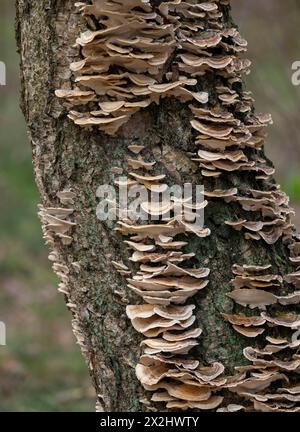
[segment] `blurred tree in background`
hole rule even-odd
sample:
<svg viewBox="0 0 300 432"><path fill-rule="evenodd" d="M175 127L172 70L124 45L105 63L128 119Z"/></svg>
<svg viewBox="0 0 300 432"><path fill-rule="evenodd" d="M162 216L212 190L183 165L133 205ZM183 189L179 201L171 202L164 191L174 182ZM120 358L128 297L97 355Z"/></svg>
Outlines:
<svg viewBox="0 0 300 432"><path fill-rule="evenodd" d="M40 223L36 216L38 199L32 173L30 149L26 139L24 120L18 106L19 81L18 76L18 56L16 52L14 37L14 4L9 0L3 0L0 21L0 60L5 62L7 67L7 85L0 88L0 122L1 126L0 191L1 195L0 210L0 320L7 324L7 347L0 347L0 411L77 411L94 409L94 396L89 384L82 358L74 343L65 306L56 289L57 281L53 275L47 259L47 249L43 246ZM300 201L300 134L298 120L300 101L300 87L293 86L291 80L292 73L291 66L293 62L300 59L300 40L298 36L300 15L300 8L298 0L233 0L236 21L240 24L241 33L249 40L248 56L253 62L253 72L248 78L248 88L252 90L257 101L256 105L258 110L272 113L275 124L269 131L267 151L272 160L276 163L278 171L277 177L285 190L292 198L296 207Z"/></svg>

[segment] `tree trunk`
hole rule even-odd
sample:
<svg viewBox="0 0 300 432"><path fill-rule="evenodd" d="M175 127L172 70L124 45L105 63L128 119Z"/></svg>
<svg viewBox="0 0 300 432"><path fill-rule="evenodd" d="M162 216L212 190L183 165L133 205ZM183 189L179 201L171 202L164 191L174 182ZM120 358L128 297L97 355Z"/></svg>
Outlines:
<svg viewBox="0 0 300 432"><path fill-rule="evenodd" d="M100 184L113 184L112 167L124 167L124 173L128 172L127 161L131 156L127 146L134 143L145 146L147 161L157 161L156 174L165 174L169 184L181 184L188 182L203 184L208 191L238 188L238 196L247 195L252 190L270 191L274 184L273 178L257 179L257 171L223 171L221 177L204 177L198 162L191 160L191 154L196 154L200 147L195 144L195 131L189 122L193 117L188 104L174 98L165 98L134 114L116 134L110 136L96 129L82 129L67 118L68 109L54 94L56 89L71 88L72 76L69 64L80 59L79 49L74 44L80 32L87 29L87 20L75 11L74 0L16 0L17 14L17 37L21 60L22 108L27 122L33 157L35 176L43 208L74 208L68 219L73 223L65 237L50 237L44 227L44 232L51 249L50 259L54 262L54 269L62 277L60 288L73 315L73 329L87 361L98 399L98 409L106 411L147 411L150 405L140 402L149 397L136 377L135 370L141 351L140 343L144 338L133 329L126 315L126 305L139 303L138 298L126 287L126 278L118 273L112 262L124 262L132 269L129 259L131 253L123 242L124 237L113 229L116 224L98 220L96 216L97 199L96 192ZM287 230L274 242L245 238L245 228L238 231L224 222L242 219L258 221L260 212L247 212L238 202L209 198L209 204L205 211L205 224L211 231L211 236L204 238L189 236L187 252L194 252L193 267L201 266L210 268L209 285L194 297L197 322L203 329L199 346L193 350L193 355L203 366L218 361L223 364L227 375L235 374L234 367L249 364L242 351L247 346L265 346L265 335L277 336L288 334L283 326L283 333L269 326L263 335L250 340L235 330L220 314L245 313L245 308L236 304L226 294L232 291L233 265L272 265L272 275L285 275L293 271ZM210 94L209 107L216 105L218 100L216 86L225 85L226 78L220 79L217 69L209 69L203 77L198 77L198 88ZM223 29L232 26L230 6L218 5L224 16L219 19ZM263 151L248 147L246 151L248 158L259 164L259 158L265 158ZM223 407L232 402L241 403L241 399L235 394L224 391ZM237 84L237 94L241 99L242 88ZM72 191L71 195L60 195L61 191ZM283 292L290 292L287 284L283 284ZM162 2L151 1L154 9ZM229 111L234 112L236 105L229 105ZM240 112L236 117L242 120L244 115ZM249 315L259 315L256 310Z"/></svg>

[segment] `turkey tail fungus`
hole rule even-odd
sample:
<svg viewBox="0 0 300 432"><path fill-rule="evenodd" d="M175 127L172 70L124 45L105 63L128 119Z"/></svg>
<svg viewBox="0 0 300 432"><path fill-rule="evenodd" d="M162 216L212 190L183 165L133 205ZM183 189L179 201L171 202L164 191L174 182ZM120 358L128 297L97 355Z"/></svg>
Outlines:
<svg viewBox="0 0 300 432"><path fill-rule="evenodd" d="M87 361L98 396L97 411L202 410L224 412L251 411L300 412L300 360L298 335L300 291L300 239L296 234L288 198L273 181L274 168L263 153L267 126L273 122L270 115L255 113L253 95L244 89L243 76L250 72L250 61L243 56L248 46L231 20L229 0L209 1L93 0L88 3L66 1L66 5L54 7L50 18L41 8L39 14L53 45L43 62L43 73L59 100L33 84L24 71L23 85L35 89L23 93L23 106L33 145L35 173L42 198L40 215L54 270L61 279L60 288L72 313L74 333ZM180 203L176 200L140 203L147 218L141 223L121 216L117 222L96 220L97 187L105 182L115 186L143 186L149 193L159 195L174 184L204 184L202 204L188 202L189 216L174 212ZM25 22L18 21L20 53L23 64L29 57L35 71L36 45L22 46L20 42L28 30ZM48 109L40 99L39 111L30 111L35 92L45 92ZM205 209L205 226L195 226L191 216L198 208ZM23 2L17 0L20 15ZM42 111L40 121L33 122ZM58 66L48 68L50 61ZM46 122L46 134L41 122Z"/></svg>

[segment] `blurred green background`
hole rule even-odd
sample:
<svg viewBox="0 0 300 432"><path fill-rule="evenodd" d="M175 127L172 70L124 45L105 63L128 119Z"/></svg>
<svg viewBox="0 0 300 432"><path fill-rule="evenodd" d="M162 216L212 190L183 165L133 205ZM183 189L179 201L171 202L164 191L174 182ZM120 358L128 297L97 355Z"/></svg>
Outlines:
<svg viewBox="0 0 300 432"><path fill-rule="evenodd" d="M7 324L7 347L0 347L0 411L94 411L94 397L82 358L70 329L70 317L64 305L63 298L58 294L56 277L52 273L47 258L47 251L43 244L39 220L36 215L38 197L32 174L30 147L27 141L24 121L18 105L19 90L18 63L14 38L14 7L12 0L1 0L0 33L0 61L5 61L7 68L7 85L0 88L0 152L0 285L0 320ZM248 86L254 93L259 111L272 113L275 123L269 132L267 152L278 168L277 177L292 200L293 205L300 210L300 135L299 124L300 88L291 84L291 64L300 58L300 40L299 36L300 10L299 0L233 0L234 16L243 34L249 41L249 57L253 62L252 74L247 78Z"/></svg>
<svg viewBox="0 0 300 432"><path fill-rule="evenodd" d="M47 257L47 249L43 244L40 223L37 217L38 196L32 173L30 145L27 141L24 119L19 109L19 85L18 56L16 52L14 36L14 0L1 0L0 27L0 60L5 62L7 67L7 85L0 88L0 147L1 151L0 166L0 318L7 325L7 347L0 346L0 411L94 411L95 397L87 375L85 363L75 342L70 326L71 317L65 306L63 296L57 292L57 278L52 272Z"/></svg>

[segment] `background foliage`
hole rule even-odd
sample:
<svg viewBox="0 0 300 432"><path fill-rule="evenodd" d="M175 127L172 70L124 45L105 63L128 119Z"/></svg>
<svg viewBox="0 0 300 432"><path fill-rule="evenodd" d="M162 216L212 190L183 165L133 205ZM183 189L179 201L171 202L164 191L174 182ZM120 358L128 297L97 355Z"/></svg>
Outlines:
<svg viewBox="0 0 300 432"><path fill-rule="evenodd" d="M42 242L40 224L36 214L38 198L32 172L30 148L27 142L24 121L18 106L19 85L18 72L18 59L14 39L14 9L12 0L2 0L0 22L0 59L7 64L7 87L0 87L0 147L1 151L0 164L0 320L7 324L7 347L0 347L0 411L92 411L94 407L94 396L87 377L84 362L74 341L70 328L70 317L64 305L63 298L58 294L56 277L52 273L47 258L47 251ZM299 127L300 87L294 87L291 82L291 64L300 58L300 40L298 36L300 17L300 8L298 0L233 0L234 16L243 34L249 41L249 57L253 62L253 70L247 81L256 98L258 111L272 113L275 125L270 129L267 152L278 168L277 176L296 207L300 204L300 136Z"/></svg>

